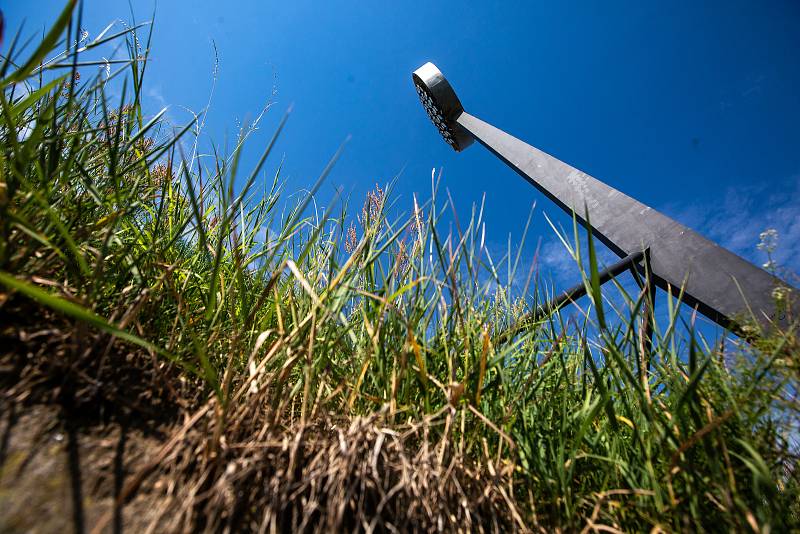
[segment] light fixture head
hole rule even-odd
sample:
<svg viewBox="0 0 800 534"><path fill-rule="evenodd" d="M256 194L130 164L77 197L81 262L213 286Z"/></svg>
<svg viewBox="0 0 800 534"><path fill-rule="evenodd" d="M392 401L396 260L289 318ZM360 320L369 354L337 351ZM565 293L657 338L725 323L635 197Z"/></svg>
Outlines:
<svg viewBox="0 0 800 534"><path fill-rule="evenodd" d="M428 62L413 72L412 77L415 87L421 102L431 120L437 128L444 139L454 150L461 151L472 143L473 137L462 127L456 121L464 110L452 87L436 66L432 63Z"/></svg>

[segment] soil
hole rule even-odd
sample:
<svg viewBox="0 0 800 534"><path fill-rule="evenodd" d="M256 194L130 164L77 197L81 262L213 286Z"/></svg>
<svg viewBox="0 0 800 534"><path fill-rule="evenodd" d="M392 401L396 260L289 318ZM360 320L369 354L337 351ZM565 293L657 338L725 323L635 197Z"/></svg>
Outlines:
<svg viewBox="0 0 800 534"><path fill-rule="evenodd" d="M114 502L128 479L160 444L159 439L122 423L113 423L94 428L82 428L64 417L63 410L54 406L41 405L22 408L3 403L0 433L0 511L0 532L89 532L104 515L111 514L110 532L144 532L153 498L153 488L142 487L130 502L117 506Z"/></svg>
<svg viewBox="0 0 800 534"><path fill-rule="evenodd" d="M33 305L12 299L0 307L0 533L92 532L100 519L107 525L103 532L144 532L159 496L146 481L128 502L117 505L117 497L126 483L157 450L179 418L179 404L162 388L152 388L156 371L162 379L169 370L155 368L148 354L136 353L100 334L88 332Z"/></svg>

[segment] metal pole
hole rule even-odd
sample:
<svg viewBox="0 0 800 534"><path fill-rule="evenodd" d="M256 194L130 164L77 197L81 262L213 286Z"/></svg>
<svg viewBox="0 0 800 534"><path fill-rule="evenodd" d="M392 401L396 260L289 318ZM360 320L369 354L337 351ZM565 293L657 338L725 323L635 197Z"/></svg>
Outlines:
<svg viewBox="0 0 800 534"><path fill-rule="evenodd" d="M453 89L438 69L430 62L414 72L413 80L425 108L447 142L457 151L464 150L474 139L484 146L584 226L587 213L591 222L592 234L622 258L649 248L651 275L654 284L677 295L683 288L683 301L722 326L736 329L740 326L754 322L767 330L775 326L785 329L798 317L797 289L792 289L783 310L777 307L773 292L778 287L791 288L786 283L681 224L619 191L464 111Z"/></svg>

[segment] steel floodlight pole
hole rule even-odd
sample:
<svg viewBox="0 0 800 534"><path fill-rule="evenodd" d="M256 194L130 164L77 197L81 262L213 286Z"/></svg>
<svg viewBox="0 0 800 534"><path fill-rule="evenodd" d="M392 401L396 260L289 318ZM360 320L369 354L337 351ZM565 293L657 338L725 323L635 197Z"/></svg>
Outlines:
<svg viewBox="0 0 800 534"><path fill-rule="evenodd" d="M764 328L788 328L791 320L798 319L797 292L778 278L677 222L617 190L464 111L453 89L435 65L427 63L414 72L412 78L423 106L445 140L457 151L462 151L475 139L569 214L573 214L582 225L587 226L585 215L588 211L592 235L621 257L628 257L649 249L649 263L654 284L677 295L683 290L683 301L723 327L734 328L754 320ZM778 309L773 291L779 287L790 289L782 307Z"/></svg>

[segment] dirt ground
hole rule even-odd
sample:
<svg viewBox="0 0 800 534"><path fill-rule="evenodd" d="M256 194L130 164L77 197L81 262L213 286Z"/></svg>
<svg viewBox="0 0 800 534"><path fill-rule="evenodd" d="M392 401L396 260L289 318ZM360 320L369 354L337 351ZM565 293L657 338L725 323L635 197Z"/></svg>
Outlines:
<svg viewBox="0 0 800 534"><path fill-rule="evenodd" d="M121 506L115 505L115 501L126 481L160 441L155 435L147 436L140 430L116 422L97 428L82 428L73 421L66 419L60 408L44 405L21 407L5 403L1 407L0 442L0 532L91 532L101 519L110 514L107 532L142 532L148 516L147 488L130 502Z"/></svg>

